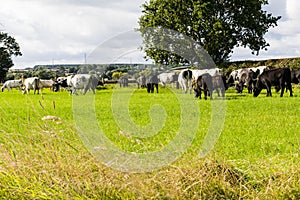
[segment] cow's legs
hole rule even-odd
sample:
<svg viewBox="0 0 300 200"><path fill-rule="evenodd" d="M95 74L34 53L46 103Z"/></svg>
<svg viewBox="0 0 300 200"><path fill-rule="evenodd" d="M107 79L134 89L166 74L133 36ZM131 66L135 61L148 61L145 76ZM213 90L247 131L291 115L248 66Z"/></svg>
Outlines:
<svg viewBox="0 0 300 200"><path fill-rule="evenodd" d="M204 99L207 100L207 94L208 92L205 88L204 90Z"/></svg>
<svg viewBox="0 0 300 200"><path fill-rule="evenodd" d="M183 92L186 93L187 93L187 91L186 84L184 82L182 85Z"/></svg>
<svg viewBox="0 0 300 200"><path fill-rule="evenodd" d="M210 98L210 100L213 100L212 94L213 92L212 88L211 90L208 90Z"/></svg>
<svg viewBox="0 0 300 200"><path fill-rule="evenodd" d="M153 83L151 83L151 93L154 93L154 88L155 84Z"/></svg>
<svg viewBox="0 0 300 200"><path fill-rule="evenodd" d="M290 97L294 96L293 95L291 83L288 83L287 86L287 88L290 92Z"/></svg>
<svg viewBox="0 0 300 200"><path fill-rule="evenodd" d="M225 97L225 89L223 88L221 90L223 100Z"/></svg>
<svg viewBox="0 0 300 200"><path fill-rule="evenodd" d="M280 97L283 97L284 92L286 87L285 82L281 82L283 83L280 83L280 88L281 90ZM287 85L287 87L288 87L288 86Z"/></svg>
<svg viewBox="0 0 300 200"><path fill-rule="evenodd" d="M156 90L157 94L158 92L158 84L155 84Z"/></svg>
<svg viewBox="0 0 300 200"><path fill-rule="evenodd" d="M83 95L85 95L88 90L87 86L86 88L83 89Z"/></svg>

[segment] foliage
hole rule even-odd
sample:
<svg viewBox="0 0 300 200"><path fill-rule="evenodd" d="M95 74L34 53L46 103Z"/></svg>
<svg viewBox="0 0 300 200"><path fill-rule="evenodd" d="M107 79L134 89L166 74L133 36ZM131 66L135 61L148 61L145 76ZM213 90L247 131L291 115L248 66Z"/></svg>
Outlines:
<svg viewBox="0 0 300 200"><path fill-rule="evenodd" d="M14 65L11 57L14 56L20 56L23 54L20 52L20 48L18 44L14 38L10 36L6 33L2 32L0 32L0 82L3 81L9 69L10 68Z"/></svg>
<svg viewBox="0 0 300 200"><path fill-rule="evenodd" d="M164 50L153 48L152 44L156 42L157 38L148 34L146 30L147 27L172 29L193 39L197 43L193 46L200 45L208 52L216 64L220 64L229 59L234 47L239 46L248 47L256 54L270 45L265 41L264 36L270 27L277 26L277 22L281 17L274 17L262 9L262 5L268 4L268 0L253 0L249 1L231 0L219 0L215 1L207 0L185 0L187 1L175 0L171 1L165 0L151 0L143 5L143 14L139 20L139 30L144 38L144 50L148 58L152 58L156 63L167 64L185 64L187 60Z"/></svg>
<svg viewBox="0 0 300 200"><path fill-rule="evenodd" d="M124 74L125 73L119 72L113 72L112 77L113 80L119 80Z"/></svg>

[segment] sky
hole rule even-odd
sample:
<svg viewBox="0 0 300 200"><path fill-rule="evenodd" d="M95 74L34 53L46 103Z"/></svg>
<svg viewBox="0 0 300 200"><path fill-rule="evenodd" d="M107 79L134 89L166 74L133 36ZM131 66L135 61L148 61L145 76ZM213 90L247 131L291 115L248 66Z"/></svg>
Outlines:
<svg viewBox="0 0 300 200"><path fill-rule="evenodd" d="M14 68L21 68L32 67L36 65L55 64L73 64L96 63L152 63L143 59L144 54L136 48L141 45L141 39L134 29L138 27L138 20L142 13L142 6L145 0L55 0L0 0L0 30L5 32L14 37L20 46L23 56L14 58ZM300 26L298 26L300 15L297 14L300 9L300 3L295 0L269 0L269 4L263 8L275 16L282 16L277 27L271 28L265 37L267 42L271 45L267 51L262 51L259 56L252 55L250 49L236 48L230 60L258 60L274 58L300 57Z"/></svg>

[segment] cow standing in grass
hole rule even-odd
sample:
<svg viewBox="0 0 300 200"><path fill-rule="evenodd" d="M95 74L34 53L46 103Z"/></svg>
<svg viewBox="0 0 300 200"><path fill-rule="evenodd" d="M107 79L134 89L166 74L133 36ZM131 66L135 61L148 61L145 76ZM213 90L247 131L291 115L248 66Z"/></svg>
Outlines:
<svg viewBox="0 0 300 200"><path fill-rule="evenodd" d="M18 80L9 80L5 82L1 88L1 90L3 93L6 88L9 92L12 88L19 88L21 91L22 87L22 80L20 79Z"/></svg>
<svg viewBox="0 0 300 200"><path fill-rule="evenodd" d="M246 68L245 68L234 70L231 72L227 81L227 85L230 87L231 86L235 86L235 89L237 93L242 93L242 92L245 86L246 87L248 88L248 93L252 93L254 81L260 74L267 70L269 70L269 67L265 66L258 66L260 67Z"/></svg>
<svg viewBox="0 0 300 200"><path fill-rule="evenodd" d="M40 87L40 89L47 88L48 88L53 91L58 91L58 89L56 85L55 86L55 81L51 80L40 79L39 89Z"/></svg>
<svg viewBox="0 0 300 200"><path fill-rule="evenodd" d="M143 74L142 76L138 77L136 81L137 83L138 89L141 88L146 88L146 78Z"/></svg>
<svg viewBox="0 0 300 200"><path fill-rule="evenodd" d="M23 77L22 80L24 87L22 92L23 92L24 95L25 93L29 94L31 89L35 90L34 91L34 95L35 94L37 90L37 94L39 94L39 90L40 80L38 77L32 77L28 78L25 79Z"/></svg>
<svg viewBox="0 0 300 200"><path fill-rule="evenodd" d="M291 73L291 82L297 84L299 84L300 82L300 69L296 70L292 70Z"/></svg>
<svg viewBox="0 0 300 200"><path fill-rule="evenodd" d="M282 90L281 91L280 97L282 97L284 93L285 88L287 88L290 92L290 96L293 96L291 82L291 70L288 68L276 68L278 69L274 69L266 71L265 71L260 75L259 75L254 88L254 94L253 92L254 97L257 97L260 93L262 89L266 89L267 91L267 96L272 96L271 89L272 86L274 86Z"/></svg>
<svg viewBox="0 0 300 200"><path fill-rule="evenodd" d="M216 76L212 76L212 82L213 90L216 90L219 97L220 95L220 90L222 95L223 99L225 96L225 92L228 88L228 87L226 83L226 79L225 75L214 75ZM212 92L214 91L209 91Z"/></svg>
<svg viewBox="0 0 300 200"><path fill-rule="evenodd" d="M119 80L120 87L128 87L129 80L128 79L126 76L122 76Z"/></svg>
<svg viewBox="0 0 300 200"><path fill-rule="evenodd" d="M212 76L210 74L207 73L200 75L195 81L194 77L192 83L196 99L197 98L199 97L201 100L202 96L202 90L204 93L204 99L207 100L207 96L209 95L211 100L213 99L212 96L213 87Z"/></svg>
<svg viewBox="0 0 300 200"><path fill-rule="evenodd" d="M77 90L83 90L83 95L85 95L88 90L92 90L92 91L95 95L95 89L97 86L99 82L99 78L95 75L87 74L75 74L77 75L72 75L68 76L66 81L70 91L70 95L73 94L74 94L78 95Z"/></svg>
<svg viewBox="0 0 300 200"><path fill-rule="evenodd" d="M166 73L162 73L158 75L158 78L160 83L163 87L167 87L165 86L169 83L170 85L171 83L173 87L174 86L173 84L176 83L178 83L178 73L174 72L164 72Z"/></svg>
<svg viewBox="0 0 300 200"><path fill-rule="evenodd" d="M147 92L150 93L154 93L154 88L156 88L156 92L158 93L158 83L159 81L157 75L150 75L146 78L146 82Z"/></svg>
<svg viewBox="0 0 300 200"><path fill-rule="evenodd" d="M181 87L184 93L187 93L188 89L190 90L190 95L192 92L192 75L193 77L192 71L188 69L186 69L182 70L179 74L178 79L179 84Z"/></svg>

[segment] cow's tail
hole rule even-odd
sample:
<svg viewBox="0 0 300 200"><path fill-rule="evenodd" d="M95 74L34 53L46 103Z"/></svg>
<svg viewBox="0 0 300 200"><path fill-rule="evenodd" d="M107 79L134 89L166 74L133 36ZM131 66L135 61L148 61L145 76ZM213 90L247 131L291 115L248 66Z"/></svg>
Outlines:
<svg viewBox="0 0 300 200"><path fill-rule="evenodd" d="M39 78L35 78L34 81L34 94L37 90L38 92L39 95L39 91L40 79Z"/></svg>
<svg viewBox="0 0 300 200"><path fill-rule="evenodd" d="M40 80L39 78L36 78L34 81L35 88L38 90L39 90Z"/></svg>
<svg viewBox="0 0 300 200"><path fill-rule="evenodd" d="M291 83L292 81L291 74L291 70L288 68L286 68L286 73L285 74L286 78L285 76L286 84L286 90L289 90L290 92L290 96L293 96L292 87Z"/></svg>

